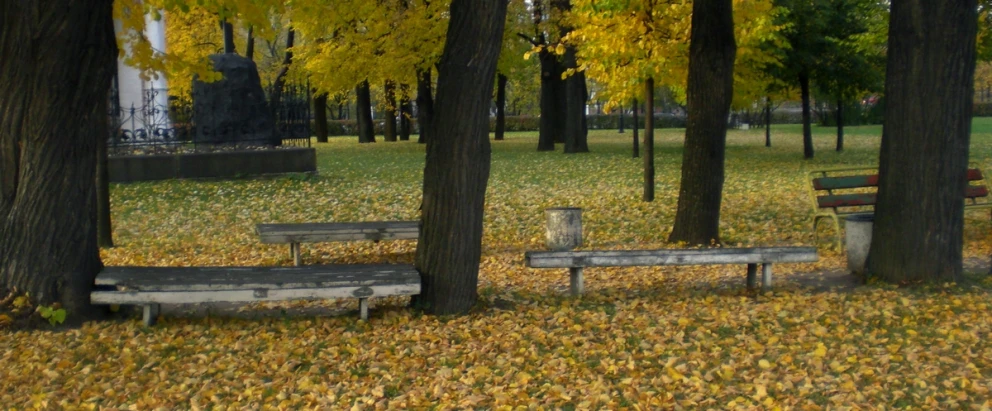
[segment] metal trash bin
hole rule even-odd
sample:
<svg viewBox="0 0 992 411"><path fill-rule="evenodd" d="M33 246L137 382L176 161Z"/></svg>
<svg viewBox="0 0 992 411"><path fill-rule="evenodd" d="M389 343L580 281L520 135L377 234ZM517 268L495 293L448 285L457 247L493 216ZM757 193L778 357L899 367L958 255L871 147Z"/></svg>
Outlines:
<svg viewBox="0 0 992 411"><path fill-rule="evenodd" d="M860 275L864 273L866 261L868 256L872 237L872 233L874 214L853 214L845 217L845 239L847 260L847 264L849 271L856 275Z"/></svg>

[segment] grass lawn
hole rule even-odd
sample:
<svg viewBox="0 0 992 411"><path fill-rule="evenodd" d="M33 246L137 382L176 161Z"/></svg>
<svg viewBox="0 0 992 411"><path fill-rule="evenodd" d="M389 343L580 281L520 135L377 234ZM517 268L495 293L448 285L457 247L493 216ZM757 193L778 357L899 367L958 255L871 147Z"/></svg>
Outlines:
<svg viewBox="0 0 992 411"><path fill-rule="evenodd" d="M847 290L812 290L792 280L806 274L844 270L845 256L822 245L818 264L777 264L775 291L751 297L744 291L744 266L586 269L586 295L570 299L566 270L530 270L523 265L523 251L542 248L545 207L582 206L586 248L665 248L676 210L683 130L659 130L656 134L656 202L640 202L642 159L630 158L631 133L590 131L590 154L536 153L536 133L512 133L493 146L480 277L481 302L469 316L431 318L405 308L405 298L374 300L369 324L357 320L357 300L279 303L249 308L236 317L164 318L155 328L144 328L139 321L92 323L71 331L0 331L0 404L16 408L210 408L437 409L768 408L904 407L923 409L992 407L992 282L977 271L987 271L992 247L992 224L987 210L966 213L964 254L973 272L969 284L907 289L876 285ZM413 142L359 144L349 136L317 145L319 175L214 181L172 181L112 186L115 248L102 253L106 265L292 265L286 246L260 245L253 231L256 223L417 219L425 148ZM834 128L815 128L816 159L803 160L799 125L773 127L773 148L764 147L764 130L730 131L721 227L724 243L733 246L812 245L811 212L803 171L827 166L876 164L880 127L848 127L845 152L833 152ZM303 246L305 263L413 262L414 240L376 243L329 243ZM992 119L976 119L970 157L986 171L992 171ZM289 315L294 312L342 313L349 315Z"/></svg>

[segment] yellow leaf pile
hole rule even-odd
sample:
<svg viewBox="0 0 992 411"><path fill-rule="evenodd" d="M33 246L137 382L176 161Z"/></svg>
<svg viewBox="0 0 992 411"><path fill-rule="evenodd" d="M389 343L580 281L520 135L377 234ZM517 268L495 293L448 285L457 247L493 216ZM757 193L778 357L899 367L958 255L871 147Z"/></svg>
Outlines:
<svg viewBox="0 0 992 411"><path fill-rule="evenodd" d="M629 158L629 135L608 131L591 132L590 155L537 154L534 134L513 134L494 144L493 167L488 193L478 307L466 316L432 318L406 308L404 298L373 299L371 321L358 322L356 300L285 302L247 307L233 317L163 317L158 326L146 329L137 321L92 323L70 331L0 331L0 403L12 408L155 409L261 408L288 409L470 409L801 409L903 407L922 409L988 409L992 399L992 282L978 278L973 284L907 290L884 286L804 289L795 279L844 269L844 256L821 246L818 264L776 264L774 289L754 295L744 291L744 266L602 268L586 270L586 295L569 298L567 271L526 269L522 252L543 247L544 207L582 206L586 248L661 248L674 220L682 136L677 130L657 135L658 201L640 202L641 160ZM227 181L173 181L113 186L114 235L119 247L102 252L106 265L292 265L287 247L259 244L253 225L266 222L393 220L418 218L424 146L410 143L359 145L349 136L318 146L320 176L309 178L278 177ZM849 129L845 153L828 152L830 137L817 136L818 159L802 161L800 138L791 125L776 130L774 148L764 148L761 130L730 132L721 230L727 245L810 245L813 239L802 170L836 164L871 164L877 151L878 128ZM304 244L304 263L413 262L414 241ZM988 270L992 227L987 212L968 212L964 251L968 266ZM975 134L971 154L985 170L992 169L992 135Z"/></svg>

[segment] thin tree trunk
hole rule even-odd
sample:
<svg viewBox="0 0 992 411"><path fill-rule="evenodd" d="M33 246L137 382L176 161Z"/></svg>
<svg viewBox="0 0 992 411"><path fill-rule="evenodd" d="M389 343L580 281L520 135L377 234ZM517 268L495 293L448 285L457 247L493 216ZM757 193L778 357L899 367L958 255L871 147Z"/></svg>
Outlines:
<svg viewBox="0 0 992 411"><path fill-rule="evenodd" d="M431 123L433 118L434 107L434 103L432 86L431 69L429 68L423 70L418 73L418 81L417 86L418 90L417 99L417 119L419 132L418 143L425 144L430 138Z"/></svg>
<svg viewBox="0 0 992 411"><path fill-rule="evenodd" d="M248 29L246 45L245 57L253 61L255 39L253 31L253 26L249 26Z"/></svg>
<svg viewBox="0 0 992 411"><path fill-rule="evenodd" d="M366 79L356 87L356 109L357 127L359 143L372 143L376 142L375 137L374 123L372 117L371 105L370 86Z"/></svg>
<svg viewBox="0 0 992 411"><path fill-rule="evenodd" d="M221 22L221 26L223 33L224 49L224 53L236 53L235 43L234 42L233 25L224 18Z"/></svg>
<svg viewBox="0 0 992 411"><path fill-rule="evenodd" d="M113 23L113 1L93 0L82 4L76 0L0 2L0 170L0 287L29 294L34 303L47 305L57 302L68 312L70 323L85 319L102 311L90 305L89 298L95 276L102 267L97 242L97 221L95 183L98 145L108 136L108 91L116 65L117 51Z"/></svg>
<svg viewBox="0 0 992 411"><path fill-rule="evenodd" d="M384 87L386 106L383 112L384 120L384 140L388 142L397 142L396 118L397 106L395 94L395 83L391 81L387 80Z"/></svg>
<svg viewBox="0 0 992 411"><path fill-rule="evenodd" d="M879 184L874 224L867 269L870 274L889 282L902 284L923 281L956 282L962 279L963 202L968 164L976 52L977 10L973 1L950 2L935 0L893 1L891 8L885 91L886 104L879 162Z"/></svg>
<svg viewBox="0 0 992 411"><path fill-rule="evenodd" d="M843 98L838 97L836 109L837 133L836 147L836 151L839 152L843 151L844 147L844 140L843 105Z"/></svg>
<svg viewBox="0 0 992 411"><path fill-rule="evenodd" d="M653 104L654 100L654 80L650 76L645 83L645 100L646 104L645 111L644 148L644 182L642 200L648 202L653 201L655 196L654 138L653 113L654 108Z"/></svg>
<svg viewBox="0 0 992 411"><path fill-rule="evenodd" d="M496 107L495 140L499 141L504 140L505 128L505 121L506 115L505 111L506 101L506 87L508 80L508 78L500 72L497 76Z"/></svg>
<svg viewBox="0 0 992 411"><path fill-rule="evenodd" d="M294 44L295 34L294 30L290 28L287 33L286 47L281 67L273 84L273 89L270 98L270 108L274 113L273 117L278 123L279 119L277 114L279 109L288 71L292 63L293 55L292 49ZM281 137L275 134L272 145L281 145Z"/></svg>
<svg viewBox="0 0 992 411"><path fill-rule="evenodd" d="M769 97L766 101L766 105L764 114L765 116L765 147L772 147L771 138L771 100Z"/></svg>
<svg viewBox="0 0 992 411"><path fill-rule="evenodd" d="M618 124L619 128L618 133L622 134L625 132L624 127L624 110L621 105L618 111Z"/></svg>
<svg viewBox="0 0 992 411"><path fill-rule="evenodd" d="M406 84L401 84L401 96L399 108L400 113L399 126L399 140L404 141L410 141L411 128L412 108L409 93L409 86Z"/></svg>
<svg viewBox="0 0 992 411"><path fill-rule="evenodd" d="M450 20L444 51L440 60L436 108L437 121L432 122L427 148L420 234L417 247L416 266L422 277L422 292L412 299L412 304L432 314L465 314L476 301L482 237L485 196L490 168L491 149L488 137L489 111L497 60L500 50L507 5L506 0L453 0L450 9Z"/></svg>
<svg viewBox="0 0 992 411"><path fill-rule="evenodd" d="M102 248L110 248L114 247L112 232L111 207L108 165L108 156L107 139L103 138L98 142L97 148L96 186L95 191L96 195L97 223L97 238L98 246Z"/></svg>
<svg viewBox="0 0 992 411"><path fill-rule="evenodd" d="M801 87L802 110L803 134L804 159L812 159L814 156L814 151L811 128L810 97L810 92L809 75L804 71L799 75L800 89Z"/></svg>
<svg viewBox="0 0 992 411"><path fill-rule="evenodd" d="M632 119L633 149L633 158L637 158L640 156L639 149L639 138L638 109L638 103L637 98L633 99L632 114Z"/></svg>
<svg viewBox="0 0 992 411"><path fill-rule="evenodd" d="M687 94L688 115L678 205L672 233L669 238L669 242L684 242L691 245L708 245L720 243L719 230L721 199L724 177L727 119L733 94L733 70L736 51L733 23L732 0L694 0L691 24Z"/></svg>
<svg viewBox="0 0 992 411"><path fill-rule="evenodd" d="M313 102L314 111L315 131L318 143L328 143L328 137L327 105L329 96L328 93L322 93L315 96Z"/></svg>

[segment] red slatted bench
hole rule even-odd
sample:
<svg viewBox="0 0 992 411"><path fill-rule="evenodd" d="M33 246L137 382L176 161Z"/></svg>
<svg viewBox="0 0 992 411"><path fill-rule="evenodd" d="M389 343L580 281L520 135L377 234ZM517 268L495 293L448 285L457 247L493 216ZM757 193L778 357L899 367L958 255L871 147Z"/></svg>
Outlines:
<svg viewBox="0 0 992 411"><path fill-rule="evenodd" d="M833 222L838 250L841 246L839 216L862 213L871 213L876 202L878 182L878 170L874 167L847 167L809 171L810 193L814 215L813 223L814 239L818 243L817 223L822 219L829 219ZM968 186L965 193L965 209L992 209L992 203L987 182L981 170L973 165L967 171Z"/></svg>

